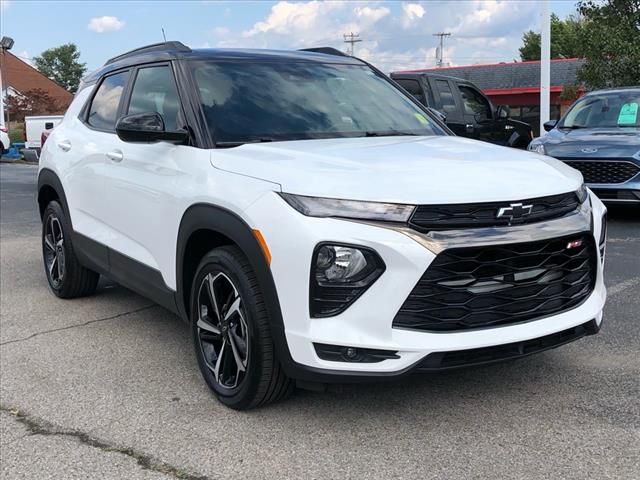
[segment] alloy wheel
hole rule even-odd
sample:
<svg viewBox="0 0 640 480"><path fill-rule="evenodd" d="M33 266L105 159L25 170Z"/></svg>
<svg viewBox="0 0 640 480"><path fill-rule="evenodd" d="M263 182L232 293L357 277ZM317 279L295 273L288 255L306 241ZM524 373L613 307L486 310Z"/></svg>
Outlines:
<svg viewBox="0 0 640 480"><path fill-rule="evenodd" d="M214 272L206 275L199 288L197 299L198 314L197 325L197 331L198 339L205 363L212 373L217 384L221 387L227 389L233 389L239 386L245 377L247 370L249 350L249 336L243 302L237 288L228 276L221 272Z"/></svg>
<svg viewBox="0 0 640 480"><path fill-rule="evenodd" d="M45 226L44 242L45 252L45 262L49 278L53 287L58 288L62 283L65 273L65 262L64 237L61 222L56 216L50 215Z"/></svg>

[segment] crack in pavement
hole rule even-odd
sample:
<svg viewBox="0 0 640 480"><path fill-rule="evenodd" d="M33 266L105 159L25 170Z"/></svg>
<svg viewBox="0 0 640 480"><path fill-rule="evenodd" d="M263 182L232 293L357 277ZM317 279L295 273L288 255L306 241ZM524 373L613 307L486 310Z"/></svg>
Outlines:
<svg viewBox="0 0 640 480"><path fill-rule="evenodd" d="M134 310L113 315L108 317L90 320L86 322L43 331L34 333L26 337L7 341L0 343L0 346L26 341L38 336L61 331L72 329L79 327L87 326L91 324L116 319L131 314L137 313L159 306L155 304L151 304Z"/></svg>
<svg viewBox="0 0 640 480"><path fill-rule="evenodd" d="M164 474L177 479L186 480L211 480L211 477L190 473L185 470L154 458L131 447L122 447L94 437L84 432L72 429L65 429L57 427L49 422L29 415L21 412L19 409L3 405L0 405L0 411L6 412L28 429L31 435L55 436L75 438L81 443L91 447L96 448L106 453L118 453L135 459L140 467L144 469Z"/></svg>

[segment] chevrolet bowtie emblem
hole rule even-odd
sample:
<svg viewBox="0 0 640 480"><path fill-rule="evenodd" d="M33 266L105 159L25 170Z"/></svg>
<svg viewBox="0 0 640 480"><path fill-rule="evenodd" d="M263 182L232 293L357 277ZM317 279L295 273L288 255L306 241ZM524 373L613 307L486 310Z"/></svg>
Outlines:
<svg viewBox="0 0 640 480"><path fill-rule="evenodd" d="M497 214L497 218L501 218L508 219L511 223L511 221L521 219L531 213L533 205L524 205L521 203L513 203L509 206L500 208Z"/></svg>

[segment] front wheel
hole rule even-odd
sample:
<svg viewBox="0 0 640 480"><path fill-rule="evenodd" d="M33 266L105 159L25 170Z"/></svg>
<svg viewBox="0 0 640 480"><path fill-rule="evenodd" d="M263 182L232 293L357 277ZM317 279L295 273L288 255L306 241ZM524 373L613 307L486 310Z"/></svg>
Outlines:
<svg viewBox="0 0 640 480"><path fill-rule="evenodd" d="M204 379L220 401L229 407L240 410L253 408L285 398L293 391L294 384L284 373L276 357L269 324L269 317L254 273L247 259L237 247L225 246L211 251L202 259L195 276L191 292L191 322L192 334L197 360Z"/></svg>
<svg viewBox="0 0 640 480"><path fill-rule="evenodd" d="M58 201L52 201L47 206L44 212L42 230L42 246L45 271L50 288L55 295L61 298L74 298L93 294L96 290L99 278L99 274L82 266L76 256L72 242L70 226L64 211Z"/></svg>

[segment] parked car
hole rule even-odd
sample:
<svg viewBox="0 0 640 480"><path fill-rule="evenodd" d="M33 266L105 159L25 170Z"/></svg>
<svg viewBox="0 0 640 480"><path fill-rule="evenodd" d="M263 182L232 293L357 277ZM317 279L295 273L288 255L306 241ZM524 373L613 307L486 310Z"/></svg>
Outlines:
<svg viewBox="0 0 640 480"><path fill-rule="evenodd" d="M141 48L112 59L86 79L61 123L53 130L43 149L37 183L44 267L50 290L61 299L93 294L102 274L153 300L190 323L196 359L205 381L225 405L242 410L286 397L295 386L311 387L331 382L397 377L413 372L442 370L523 357L599 331L605 298L603 270L606 208L583 186L580 173L553 159L452 136L426 108L407 96L385 74L356 58L311 52L227 49L191 49L176 41Z"/></svg>
<svg viewBox="0 0 640 480"><path fill-rule="evenodd" d="M0 127L0 155L9 149L11 144L10 138L8 134L8 129L5 127Z"/></svg>
<svg viewBox="0 0 640 480"><path fill-rule="evenodd" d="M610 203L621 203L640 204L640 87L610 89L591 92L576 101L559 121L552 120L544 124L544 129L550 133L531 142L529 149L558 159L581 172L586 183L599 198Z"/></svg>
<svg viewBox="0 0 640 480"><path fill-rule="evenodd" d="M439 111L444 115L447 126L457 135L506 146L525 149L533 137L531 126L527 123L511 119L508 106L501 106L495 107L476 85L466 80L454 77L431 73L425 73L395 72L389 76L420 102L425 105Z"/></svg>
<svg viewBox="0 0 640 480"><path fill-rule="evenodd" d="M62 121L63 117L62 115L48 115L46 116L26 116L24 120L25 144L25 148L38 151L41 147L41 135L43 131L52 129Z"/></svg>

